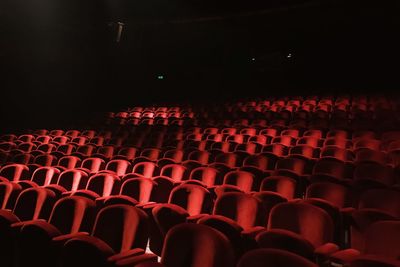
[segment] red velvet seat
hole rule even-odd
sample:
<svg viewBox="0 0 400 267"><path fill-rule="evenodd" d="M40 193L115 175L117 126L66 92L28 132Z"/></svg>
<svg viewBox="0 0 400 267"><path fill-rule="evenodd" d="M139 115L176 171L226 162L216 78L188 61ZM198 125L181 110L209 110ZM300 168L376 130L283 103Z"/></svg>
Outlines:
<svg viewBox="0 0 400 267"><path fill-rule="evenodd" d="M105 197L109 196L113 194L118 194L120 189L121 183L121 179L117 176L115 174L109 173L99 173L90 177L88 181L85 189L94 193L101 197ZM84 193L86 191L84 190L79 190L71 192L73 195L77 195L75 194L81 195L80 192Z"/></svg>
<svg viewBox="0 0 400 267"><path fill-rule="evenodd" d="M256 240L260 247L267 248L272 248L283 249L295 253L311 260L315 260L320 256L325 257L338 250L338 246L330 243L334 237L334 225L330 216L322 209L311 204L296 202L289 202L276 205L271 211L268 224L268 230L261 232L256 236ZM322 256L318 254L321 252Z"/></svg>
<svg viewBox="0 0 400 267"><path fill-rule="evenodd" d="M155 163L153 162L146 161L137 163L133 166L132 173L133 173L144 176L149 178L154 176L154 175L157 171L157 167Z"/></svg>
<svg viewBox="0 0 400 267"><path fill-rule="evenodd" d="M270 176L262 180L260 191L260 192L265 191L269 191L276 192L283 196L287 199L289 200L293 199L296 195L296 180L293 179L289 177L283 176Z"/></svg>
<svg viewBox="0 0 400 267"><path fill-rule="evenodd" d="M238 186L239 188L245 192L249 192L253 190L254 176L252 173L245 171L230 171L224 175L224 179L223 184L226 184Z"/></svg>
<svg viewBox="0 0 400 267"><path fill-rule="evenodd" d="M16 200L18 196L22 190L22 186L17 183L13 182L0 182L0 209L10 209L10 210L14 207Z"/></svg>
<svg viewBox="0 0 400 267"><path fill-rule="evenodd" d="M386 267L384 266L392 267L396 267L400 266L400 242L400 221L389 221L379 221L369 225L364 234L364 240L365 240L363 248L359 250L352 249L342 250L331 255L331 262L337 264L348 264L353 267Z"/></svg>
<svg viewBox="0 0 400 267"><path fill-rule="evenodd" d="M109 172L121 177L130 172L131 170L131 164L129 161L122 159L112 159L114 160L109 160L106 165L104 170L100 171L103 172Z"/></svg>
<svg viewBox="0 0 400 267"><path fill-rule="evenodd" d="M143 257L135 257L123 259L117 262L117 266L125 266L127 267L142 262L139 266L154 266L177 267L185 267L189 266L198 267L218 267L222 266L231 267L235 266L233 250L229 243L228 239L224 235L210 227L198 224L186 224L178 224L170 230L167 235L165 240L165 244L162 252L160 264L154 264L155 258L150 255ZM147 261L153 261L153 263L144 263Z"/></svg>
<svg viewBox="0 0 400 267"><path fill-rule="evenodd" d="M168 177L177 182L184 180L187 180L187 169L183 165L177 164L168 164L164 166L163 166L160 171L160 176L163 176Z"/></svg>
<svg viewBox="0 0 400 267"><path fill-rule="evenodd" d="M0 176L6 178L11 181L15 181L16 182L20 180L25 180L30 178L29 167L23 164L7 164L0 169Z"/></svg>
<svg viewBox="0 0 400 267"><path fill-rule="evenodd" d="M57 183L58 185L63 187L64 188L68 191L74 191L86 188L88 181L89 178L87 173L82 170L76 169L71 169L63 171L60 175L59 175Z"/></svg>
<svg viewBox="0 0 400 267"><path fill-rule="evenodd" d="M121 186L120 194L132 197L140 203L147 203L151 201L153 190L154 187L158 186L157 182L155 180L142 177L138 177L136 178L130 178L124 181Z"/></svg>
<svg viewBox="0 0 400 267"><path fill-rule="evenodd" d="M42 220L34 220L25 222L18 233L18 245L17 256L19 266L54 266L58 264L59 251L54 246L52 239L60 235L75 234L81 231L84 232L90 231L93 225L95 216L95 202L86 198L77 196L71 196L60 199L56 202L54 206L48 221Z"/></svg>
<svg viewBox="0 0 400 267"><path fill-rule="evenodd" d="M90 158L86 158L81 161L81 165L80 167L82 170L91 174L96 173L105 168L105 164L106 164L104 160L100 158L92 157L88 157Z"/></svg>
<svg viewBox="0 0 400 267"><path fill-rule="evenodd" d="M60 170L54 167L38 167L33 173L30 181L31 181L41 186L46 186L50 184L56 184L59 176L60 174Z"/></svg>
<svg viewBox="0 0 400 267"><path fill-rule="evenodd" d="M73 169L73 168L81 166L81 159L75 156L64 156L59 159L58 160L57 166L60 166L65 168L66 169Z"/></svg>
<svg viewBox="0 0 400 267"><path fill-rule="evenodd" d="M54 240L65 244L62 249L61 259L64 266L108 266L113 262L117 261L121 257L128 255L143 254L147 243L148 235L147 215L141 210L129 205L118 204L108 206L100 210L96 218L95 223L89 235L77 233L72 235L64 236L59 236Z"/></svg>

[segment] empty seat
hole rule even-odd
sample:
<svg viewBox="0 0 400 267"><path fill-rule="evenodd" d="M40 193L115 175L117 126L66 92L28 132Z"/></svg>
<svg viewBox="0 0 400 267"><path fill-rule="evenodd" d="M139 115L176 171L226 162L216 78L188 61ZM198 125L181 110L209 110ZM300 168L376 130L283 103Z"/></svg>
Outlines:
<svg viewBox="0 0 400 267"><path fill-rule="evenodd" d="M54 167L38 167L33 173L31 179L31 181L41 186L46 186L50 184L56 184L57 181L60 173L60 170Z"/></svg>
<svg viewBox="0 0 400 267"><path fill-rule="evenodd" d="M141 162L137 163L133 166L132 173L144 176L145 177L149 177L147 178L153 177L157 170L157 166L154 162L150 162L144 161L145 162Z"/></svg>
<svg viewBox="0 0 400 267"><path fill-rule="evenodd" d="M353 267L384 266L395 267L400 266L399 256L400 254L400 230L400 222L387 220L388 221L379 221L371 224L366 230L365 235L364 233L365 245L361 250L349 249L337 252L330 256L332 264L349 265Z"/></svg>
<svg viewBox="0 0 400 267"><path fill-rule="evenodd" d="M63 187L64 188L68 191L75 191L81 189L85 189L88 181L88 174L82 170L76 169L69 169L64 171L59 175L57 183L58 185Z"/></svg>
<svg viewBox="0 0 400 267"><path fill-rule="evenodd" d="M338 246L332 244L328 245L334 239L334 225L330 216L323 209L309 204L296 202L289 202L276 205L271 211L268 224L268 230L262 232L257 235L256 240L260 247L267 248L272 248L283 249L295 253L311 260L316 260L316 251L323 246L333 247L331 252L337 252Z"/></svg>
<svg viewBox="0 0 400 267"><path fill-rule="evenodd" d="M93 158L89 157L90 158L85 158L81 163L81 169L89 173L96 173L104 169L105 165L105 161L103 159L94 157Z"/></svg>
<svg viewBox="0 0 400 267"><path fill-rule="evenodd" d="M259 192L268 191L274 192L278 193L287 199L290 200L296 197L296 187L297 181L289 177L283 176L270 176L264 179L263 178L260 188Z"/></svg>
<svg viewBox="0 0 400 267"><path fill-rule="evenodd" d="M75 156L64 156L59 159L57 165L58 166L64 167L66 169L72 169L81 165L81 159Z"/></svg>
<svg viewBox="0 0 400 267"><path fill-rule="evenodd" d="M115 204L103 208L99 212L96 218L95 223L89 235L76 234L71 236L64 244L62 256L63 266L96 266L100 267L109 266L110 262L117 260L120 256L134 254L138 252L144 253L148 236L147 215L141 210L133 206L121 204Z"/></svg>
<svg viewBox="0 0 400 267"><path fill-rule="evenodd" d="M54 245L51 240L58 236L90 231L94 222L95 212L95 202L86 198L77 196L71 196L60 199L56 202L52 210L50 217L48 221L38 220L29 221L22 226L18 235L18 247L17 254L19 266L46 266L50 267L58 264L58 251L54 249Z"/></svg>
<svg viewBox="0 0 400 267"><path fill-rule="evenodd" d="M196 180L200 181L206 185L208 187L210 187L214 185L222 184L222 182L223 182L217 169L210 167L197 167L191 171L189 179L192 180Z"/></svg>
<svg viewBox="0 0 400 267"><path fill-rule="evenodd" d="M7 164L0 169L0 176L8 179L8 180L16 182L20 180L25 180L29 178L29 169L26 165L22 164Z"/></svg>
<svg viewBox="0 0 400 267"><path fill-rule="evenodd" d="M218 267L222 266L231 267L235 266L233 250L227 238L221 233L206 225L194 224L178 224L169 231L165 239L165 243L161 257L161 264L151 265L155 262L155 258L148 255L149 257L140 257L140 256L122 259L116 263L119 266L131 266L142 261L149 261L150 258L153 263L147 262L136 266L153 266L178 267L197 266Z"/></svg>
<svg viewBox="0 0 400 267"><path fill-rule="evenodd" d="M131 163L129 161L122 159L116 159L108 161L105 167L104 171L113 173L120 177L124 176L127 173L129 173L131 167Z"/></svg>
<svg viewBox="0 0 400 267"><path fill-rule="evenodd" d="M361 195L359 201L354 205L358 208L351 214L352 221L350 230L351 238L350 236L351 243L351 247L358 250L363 251L366 244L364 239L366 231L373 222L385 220L400 220L400 192L388 189L373 189L365 192Z"/></svg>
<svg viewBox="0 0 400 267"><path fill-rule="evenodd" d="M11 210L14 206L17 198L21 191L22 191L22 187L18 183L10 182L0 182L0 209L9 209Z"/></svg>
<svg viewBox="0 0 400 267"><path fill-rule="evenodd" d="M231 171L225 174L223 184L235 185L245 192L249 192L253 190L253 184L255 183L254 178L255 180L254 175L249 172L245 171Z"/></svg>
<svg viewBox="0 0 400 267"><path fill-rule="evenodd" d="M136 178L131 178L127 179L122 183L120 193L121 195L125 195L133 198L139 202L140 203L146 203L150 202L153 190L153 188L157 186L158 185L156 181L155 180L142 177L138 177Z"/></svg>

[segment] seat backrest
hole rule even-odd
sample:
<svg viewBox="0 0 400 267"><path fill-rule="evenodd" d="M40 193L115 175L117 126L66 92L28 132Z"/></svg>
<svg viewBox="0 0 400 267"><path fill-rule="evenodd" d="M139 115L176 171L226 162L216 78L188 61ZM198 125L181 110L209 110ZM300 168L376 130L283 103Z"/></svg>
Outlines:
<svg viewBox="0 0 400 267"><path fill-rule="evenodd" d="M11 182L0 182L0 209L12 209L14 206L17 198L22 189L21 185L17 183Z"/></svg>
<svg viewBox="0 0 400 267"><path fill-rule="evenodd" d="M140 248L145 249L146 247L148 236L148 218L145 212L137 208L130 205L120 204L114 204L106 207L100 210L96 218L94 227L91 235L99 238L106 243L117 253L126 251L135 248Z"/></svg>
<svg viewBox="0 0 400 267"><path fill-rule="evenodd" d="M120 186L120 178L117 176L113 174L109 173L101 173L93 175L89 179L86 188L88 190L90 190L104 197L119 192Z"/></svg>
<svg viewBox="0 0 400 267"><path fill-rule="evenodd" d="M263 179L261 183L260 189L261 193L263 191L269 191L276 192L280 194L289 200L293 199L295 196L296 191L296 187L297 181L289 177L283 176L270 176L268 177Z"/></svg>
<svg viewBox="0 0 400 267"><path fill-rule="evenodd" d="M121 189L120 194L132 197L140 203L146 203L150 201L153 188L158 184L152 179L142 177L138 177L136 178L131 178L124 181L121 187Z"/></svg>
<svg viewBox="0 0 400 267"><path fill-rule="evenodd" d="M81 167L89 170L91 174L92 173L95 173L104 168L105 164L105 162L103 159L94 157L92 158L87 158L81 161Z"/></svg>
<svg viewBox="0 0 400 267"><path fill-rule="evenodd" d="M40 187L34 187L23 190L19 195L13 209L13 213L22 221L40 219L48 219L53 206L56 200L56 194L52 191L48 189Z"/></svg>
<svg viewBox="0 0 400 267"><path fill-rule="evenodd" d="M39 167L34 171L30 180L41 186L46 186L50 184L56 184L57 181L60 173L60 170L54 167Z"/></svg>
<svg viewBox="0 0 400 267"><path fill-rule="evenodd" d="M245 192L249 192L252 190L254 181L254 176L252 173L245 171L231 171L225 174L223 183L225 184L229 184L238 186L240 188Z"/></svg>
<svg viewBox="0 0 400 267"><path fill-rule="evenodd" d="M78 231L85 232L90 231L93 225L95 216L95 210L96 206L95 201L89 199L85 197L77 196L69 196L59 199L55 204L49 219L49 223L53 225L63 234L70 234L80 232Z"/></svg>
<svg viewBox="0 0 400 267"><path fill-rule="evenodd" d="M23 164L7 164L0 169L0 176L4 177L11 181L15 181L16 182L20 180L24 180L29 178L29 167Z"/></svg>
<svg viewBox="0 0 400 267"><path fill-rule="evenodd" d="M212 186L216 184L222 184L222 181L219 181L219 173L217 169L210 167L198 167L194 169L193 169L190 174L189 180L198 180L204 183L208 187Z"/></svg>
<svg viewBox="0 0 400 267"><path fill-rule="evenodd" d="M80 166L81 162L81 159L75 156L63 156L65 157L61 157L58 161L58 165L66 168L67 169L71 169Z"/></svg>
<svg viewBox="0 0 400 267"><path fill-rule="evenodd" d="M275 206L271 211L268 224L268 229L281 229L291 231L300 235L314 245L314 248L333 241L334 226L331 217L322 209L310 204L293 202L289 202L287 203L282 203Z"/></svg>
<svg viewBox="0 0 400 267"><path fill-rule="evenodd" d="M183 184L176 187L171 191L168 203L177 205L187 210L191 216L197 215L203 213L210 213L213 203L211 193L205 188L199 185L189 184Z"/></svg>
<svg viewBox="0 0 400 267"><path fill-rule="evenodd" d="M133 166L132 173L143 175L145 177L149 177L147 178L153 177L157 167L155 163L151 162L143 161L145 162L141 162L137 163Z"/></svg>
<svg viewBox="0 0 400 267"><path fill-rule="evenodd" d="M307 187L306 192L306 198L319 198L328 201L338 208L341 208L350 206L352 202L350 198L350 192L348 188L342 185L334 183L324 182L316 182Z"/></svg>
<svg viewBox="0 0 400 267"><path fill-rule="evenodd" d="M262 210L262 205L260 200L249 194L244 193L240 192L227 192L219 196L216 201L214 206L213 215L222 215L231 219L237 222L244 229L248 229L252 227L260 224L260 218Z"/></svg>
<svg viewBox="0 0 400 267"><path fill-rule="evenodd" d="M365 249L366 250L362 252L366 254L371 254L378 255L398 260L400 257L400 221L379 221L372 224L368 227L366 232Z"/></svg>
<svg viewBox="0 0 400 267"><path fill-rule="evenodd" d="M363 193L360 198L358 205L358 209L374 209L382 211L387 213L396 218L400 218L400 192L396 190L386 189L372 189Z"/></svg>
<svg viewBox="0 0 400 267"><path fill-rule="evenodd" d="M182 165L178 164L167 164L161 168L160 173L161 176L165 176L170 178L177 182L183 180L187 179L186 174L185 176L187 168Z"/></svg>
<svg viewBox="0 0 400 267"><path fill-rule="evenodd" d="M70 169L61 173L58 178L57 184L65 188L66 190L71 191L75 191L79 189L85 189L88 181L88 174L85 172L81 170L75 169Z"/></svg>
<svg viewBox="0 0 400 267"><path fill-rule="evenodd" d="M206 225L185 223L174 226L167 234L164 245L160 262L166 266L183 267L191 266L192 267L201 267L205 266L210 267L218 267L222 266L227 267L234 267L234 254L233 249L228 240L222 233Z"/></svg>
<svg viewBox="0 0 400 267"><path fill-rule="evenodd" d="M114 172L118 176L122 176L129 172L131 167L131 163L129 161L121 159L115 159L107 162L105 169Z"/></svg>

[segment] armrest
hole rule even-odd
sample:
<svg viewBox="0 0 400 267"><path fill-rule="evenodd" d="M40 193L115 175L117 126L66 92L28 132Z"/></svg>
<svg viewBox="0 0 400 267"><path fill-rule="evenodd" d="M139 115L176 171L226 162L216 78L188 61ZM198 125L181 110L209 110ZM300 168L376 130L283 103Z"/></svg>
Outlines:
<svg viewBox="0 0 400 267"><path fill-rule="evenodd" d="M28 180L19 180L21 181L16 182L24 188L38 187L40 186L36 183L32 181Z"/></svg>
<svg viewBox="0 0 400 267"><path fill-rule="evenodd" d="M315 249L314 252L316 258L316 262L317 262L319 266L325 266L325 264L329 262L329 256L334 253L338 251L339 251L339 246L333 243L327 243Z"/></svg>
<svg viewBox="0 0 400 267"><path fill-rule="evenodd" d="M205 216L207 216L210 214L200 214L196 215L190 216L186 218L187 222L192 223L198 223L196 222Z"/></svg>
<svg viewBox="0 0 400 267"><path fill-rule="evenodd" d="M0 216L2 227L5 226L10 226L15 223L20 222L19 218L10 210L0 209Z"/></svg>
<svg viewBox="0 0 400 267"><path fill-rule="evenodd" d="M20 231L25 224L30 224L28 223L32 224L36 222L37 221L47 222L46 221L42 219L38 219L36 220L22 221L11 224L11 226L12 230L16 232Z"/></svg>
<svg viewBox="0 0 400 267"><path fill-rule="evenodd" d="M52 239L52 240L56 245L60 245L61 246L65 244L65 242L66 242L71 239L76 237L87 236L90 234L86 232L76 232L78 233L67 234L58 236Z"/></svg>
<svg viewBox="0 0 400 267"><path fill-rule="evenodd" d="M62 196L68 196L73 195L71 194L75 191L66 191L62 193Z"/></svg>
<svg viewBox="0 0 400 267"><path fill-rule="evenodd" d="M140 203L136 205L136 207L141 208L145 208L147 206L151 207L152 206L153 206L158 203L154 202L148 202L146 203Z"/></svg>
<svg viewBox="0 0 400 267"><path fill-rule="evenodd" d="M130 258L125 258L116 262L115 265L115 266L122 267L127 267L134 266L140 263L148 262L152 262L156 263L158 259L157 255L153 254L146 254L148 253L137 256L129 257ZM164 265L159 265L162 266Z"/></svg>
<svg viewBox="0 0 400 267"><path fill-rule="evenodd" d="M352 249L345 249L347 250L342 250L337 252L330 255L330 261L332 266L342 266L354 260L361 254L358 250Z"/></svg>
<svg viewBox="0 0 400 267"><path fill-rule="evenodd" d="M261 226L256 226L249 229L243 230L241 233L242 236L250 239L254 239L255 241L255 237L261 232L265 230L266 230L266 228Z"/></svg>
<svg viewBox="0 0 400 267"><path fill-rule="evenodd" d="M7 212L12 213L12 210L10 209L3 209L1 210Z"/></svg>
<svg viewBox="0 0 400 267"><path fill-rule="evenodd" d="M115 254L115 251L106 243L100 239L96 237L88 235L81 235L70 239L64 243L64 247L73 247L77 248L75 244L79 244L79 248L82 248L84 252L85 251L90 248L90 250L96 250L101 254L99 255L103 255L107 258L110 257Z"/></svg>
<svg viewBox="0 0 400 267"><path fill-rule="evenodd" d="M54 226L46 221L42 219L37 219L39 220L33 220L15 223L16 224L11 225L12 229L16 233L20 231L28 230L29 232L29 228L32 229L39 229L44 232L46 232L49 238L53 238L61 235L61 232Z"/></svg>
<svg viewBox="0 0 400 267"><path fill-rule="evenodd" d="M142 255L145 254L145 250L144 250L140 248L136 248L116 254L108 258L108 261L111 262L115 262L121 260L125 258Z"/></svg>
<svg viewBox="0 0 400 267"><path fill-rule="evenodd" d="M139 206L138 207L144 210L151 210L155 207L161 203L152 202L150 203L143 204Z"/></svg>
<svg viewBox="0 0 400 267"><path fill-rule="evenodd" d="M314 253L318 255L323 255L325 256L330 255L338 251L339 251L339 246L333 243L327 243L315 249Z"/></svg>

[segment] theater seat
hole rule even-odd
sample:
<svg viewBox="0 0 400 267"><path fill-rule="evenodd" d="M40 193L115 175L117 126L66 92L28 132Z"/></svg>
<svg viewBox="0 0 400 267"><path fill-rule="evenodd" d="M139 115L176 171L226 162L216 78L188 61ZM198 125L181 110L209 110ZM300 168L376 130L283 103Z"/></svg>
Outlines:
<svg viewBox="0 0 400 267"><path fill-rule="evenodd" d="M400 221L389 221L380 221L373 223L366 229L364 239L364 246L361 250L349 249L339 251L330 256L332 264L347 265L354 267L389 267L400 266Z"/></svg>
<svg viewBox="0 0 400 267"><path fill-rule="evenodd" d="M60 236L53 239L56 242L63 243L61 258L64 267L81 266L89 266L104 267L108 266L119 259L129 255L143 254L146 247L148 236L148 232L147 215L141 210L133 206L121 204L115 204L103 208L99 212L96 218L95 223L89 235L80 233L69 235Z"/></svg>
<svg viewBox="0 0 400 267"><path fill-rule="evenodd" d="M144 266L186 267L190 266L195 267L234 267L235 265L232 247L230 245L228 240L224 235L210 227L204 225L184 223L174 226L168 233L165 240L165 244L162 252L160 264L154 264L155 258L150 255L128 258L117 261L117 266L125 267L132 266L142 266L140 265L134 265L142 262L151 261L154 263L140 263Z"/></svg>
<svg viewBox="0 0 400 267"><path fill-rule="evenodd" d="M18 243L17 256L19 266L41 266L46 267L57 266L60 254L59 248L56 248L52 242L52 239L61 235L74 234L78 232L87 232L91 230L94 222L96 207L95 202L84 197L76 196L71 196L60 199L56 202L53 208L52 212L48 221L42 220L33 220L24 223L17 236Z"/></svg>
<svg viewBox="0 0 400 267"><path fill-rule="evenodd" d="M289 202L276 205L271 211L269 218L268 227L266 231L261 232L256 236L256 240L260 247L267 248L274 248L286 250L297 254L313 261L324 260L332 253L337 251L340 248L336 245L331 243L334 237L334 225L330 216L322 209L310 204L298 202Z"/></svg>

